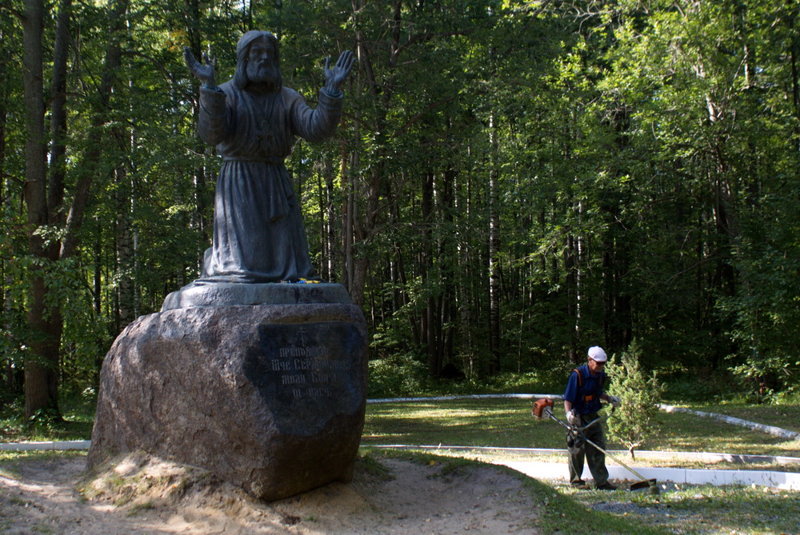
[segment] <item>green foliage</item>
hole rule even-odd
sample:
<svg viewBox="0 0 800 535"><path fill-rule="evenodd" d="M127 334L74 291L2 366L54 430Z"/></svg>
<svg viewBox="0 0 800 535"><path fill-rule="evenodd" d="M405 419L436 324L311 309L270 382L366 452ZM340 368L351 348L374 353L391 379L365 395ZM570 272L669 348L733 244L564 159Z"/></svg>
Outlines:
<svg viewBox="0 0 800 535"><path fill-rule="evenodd" d="M371 393L398 395L430 388L481 388L495 373L498 388L513 388L512 373L556 386L558 373L580 360L587 346L598 343L614 353L639 340L641 365L673 377L670 396L720 395L711 382L681 381L679 376L735 377L752 398L769 402L796 391L800 366L798 323L800 245L796 209L800 194L798 138L797 7L728 0L682 4L659 2L578 3L481 0L429 2L248 2L240 8L217 0L184 5L131 0L116 32L109 17L116 2L74 4L68 70L65 199L39 228L28 228L25 207L25 114L22 81L22 28L17 16L0 17L0 365L5 389L18 394L23 363L32 357L28 274L37 266L48 277L48 306L62 313L61 385L76 394L94 386L101 359L114 337L136 316L158 310L166 294L194 279L209 238L217 157L195 137L198 83L189 76L181 55L184 46L211 51L218 61L220 82L232 74L239 34L251 28L272 29L280 38L284 79L313 104L322 81L323 58L349 47L360 59L346 88L345 113L336 138L319 146L300 143L289 159L313 255L323 278L346 283L368 318L375 361ZM93 180L77 250L70 259L51 254L68 233L64 223L79 180L89 171ZM118 37L123 51L110 93L101 95L107 48ZM468 382L428 385L447 363L466 373ZM58 4L45 17L44 53L51 62ZM47 257L31 254L29 232L54 245ZM489 248L490 224L500 241ZM44 87L52 81L46 65Z"/></svg>
<svg viewBox="0 0 800 535"><path fill-rule="evenodd" d="M425 366L410 355L404 354L400 354L392 356L369 360L368 398L408 397L416 395L426 390L425 386L428 381Z"/></svg>
<svg viewBox="0 0 800 535"><path fill-rule="evenodd" d="M62 398L60 404L61 411L42 409L35 411L30 418L24 418L23 413L23 400L21 396L14 398L7 399L0 409L0 442L67 440L86 440L90 439L94 419L95 399L90 391L81 396L74 396Z"/></svg>
<svg viewBox="0 0 800 535"><path fill-rule="evenodd" d="M726 371L719 371L712 373L700 375L694 370L683 369L683 370L660 371L659 376L664 384L664 400L683 403L688 402L702 402L710 400L722 400L729 399L732 394L730 386L734 380L730 373Z"/></svg>
<svg viewBox="0 0 800 535"><path fill-rule="evenodd" d="M654 372L648 376L641 363L641 351L635 340L620 357L620 363L610 361L606 369L612 383L607 392L620 398L621 404L615 410L608 422L609 437L625 445L633 458L635 448L642 446L650 438L660 433L657 421L658 408L664 388Z"/></svg>

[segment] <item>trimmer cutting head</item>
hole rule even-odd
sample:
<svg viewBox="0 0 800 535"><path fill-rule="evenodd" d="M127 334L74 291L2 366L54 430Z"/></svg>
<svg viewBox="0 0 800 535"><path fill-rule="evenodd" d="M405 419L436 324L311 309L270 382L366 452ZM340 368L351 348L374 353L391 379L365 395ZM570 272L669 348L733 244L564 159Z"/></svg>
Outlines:
<svg viewBox="0 0 800 535"><path fill-rule="evenodd" d="M631 491L635 491L644 489L648 489L650 494L657 495L661 492L660 491L656 479L650 479L638 481L630 485L629 490Z"/></svg>

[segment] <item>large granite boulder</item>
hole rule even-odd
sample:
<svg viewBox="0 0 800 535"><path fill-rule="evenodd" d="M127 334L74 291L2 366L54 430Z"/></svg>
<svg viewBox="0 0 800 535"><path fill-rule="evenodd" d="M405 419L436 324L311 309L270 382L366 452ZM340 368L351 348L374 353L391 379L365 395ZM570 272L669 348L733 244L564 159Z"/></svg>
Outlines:
<svg viewBox="0 0 800 535"><path fill-rule="evenodd" d="M270 295L270 304L212 306L195 296L188 301L177 296L162 312L138 318L116 340L104 361L89 463L91 468L114 456L140 449L159 457L201 467L263 499L272 500L303 492L336 480L350 480L363 426L366 397L366 329L361 309L337 296L340 290L311 285L303 289L265 284L259 291ZM313 299L331 302L307 303L308 294L322 294ZM191 302L188 308L179 308L183 303ZM284 296L275 299L275 290Z"/></svg>

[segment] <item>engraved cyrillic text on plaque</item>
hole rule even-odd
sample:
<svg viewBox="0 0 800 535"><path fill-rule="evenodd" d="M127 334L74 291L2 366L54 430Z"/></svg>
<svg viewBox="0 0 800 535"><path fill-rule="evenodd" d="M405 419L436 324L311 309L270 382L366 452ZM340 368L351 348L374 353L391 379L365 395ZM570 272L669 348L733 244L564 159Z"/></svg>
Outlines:
<svg viewBox="0 0 800 535"><path fill-rule="evenodd" d="M362 373L360 360L356 357L363 346L364 340L358 328L349 323L332 322L328 323L284 324L270 324L258 326L259 344L249 350L244 363L246 376L256 387L260 396L270 401L276 423L282 431L300 435L312 434L324 427L331 414L353 412L363 400L363 394L357 386L361 381L352 381Z"/></svg>

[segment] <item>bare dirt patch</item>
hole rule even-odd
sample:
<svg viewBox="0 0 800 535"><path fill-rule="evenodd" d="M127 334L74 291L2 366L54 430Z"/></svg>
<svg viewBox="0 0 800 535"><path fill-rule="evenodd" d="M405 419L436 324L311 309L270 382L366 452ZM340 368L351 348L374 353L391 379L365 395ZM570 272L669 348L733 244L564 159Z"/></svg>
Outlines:
<svg viewBox="0 0 800 535"><path fill-rule="evenodd" d="M129 535L162 533L255 535L270 534L350 534L355 535L378 534L536 534L535 522L539 505L520 479L494 467L437 462L422 464L413 461L387 458L358 462L354 479L350 484L336 483L292 498L270 503L258 502L237 488L217 480L203 470L149 458L144 455L132 455L90 477L85 474L85 456L73 456L21 459L5 470L0 470L0 534L33 534Z"/></svg>

